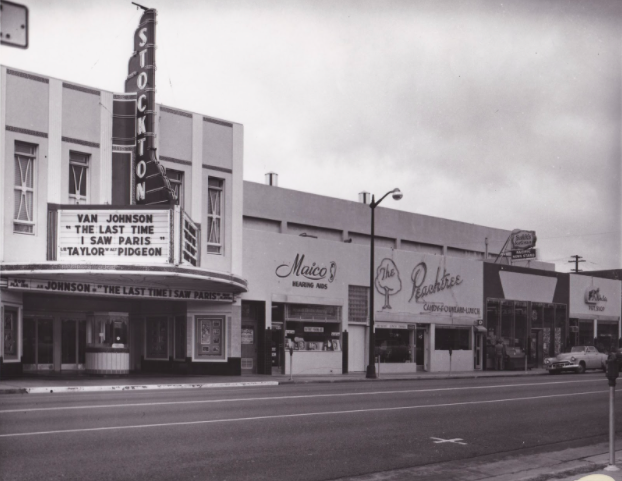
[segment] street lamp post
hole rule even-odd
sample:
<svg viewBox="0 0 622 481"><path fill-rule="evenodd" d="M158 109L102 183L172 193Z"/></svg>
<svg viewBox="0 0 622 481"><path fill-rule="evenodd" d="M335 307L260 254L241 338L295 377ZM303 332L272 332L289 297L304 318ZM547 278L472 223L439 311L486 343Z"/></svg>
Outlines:
<svg viewBox="0 0 622 481"><path fill-rule="evenodd" d="M369 362L367 367L366 378L373 379L377 378L375 366L375 343L374 320L374 263L375 219L375 208L391 193L394 200L399 200L404 196L399 189L396 188L388 192L377 201L375 201L375 196L372 195L370 206L371 212L371 228L370 251L370 279L369 302Z"/></svg>

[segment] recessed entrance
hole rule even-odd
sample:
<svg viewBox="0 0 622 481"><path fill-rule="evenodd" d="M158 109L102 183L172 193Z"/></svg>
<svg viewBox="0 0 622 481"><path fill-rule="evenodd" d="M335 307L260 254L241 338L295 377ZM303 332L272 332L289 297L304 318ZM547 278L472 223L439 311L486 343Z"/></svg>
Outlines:
<svg viewBox="0 0 622 481"><path fill-rule="evenodd" d="M53 319L39 318L40 319L25 318L23 325L23 369L26 371L35 371L39 370L50 371L54 369L54 358L53 354L54 348L54 338Z"/></svg>

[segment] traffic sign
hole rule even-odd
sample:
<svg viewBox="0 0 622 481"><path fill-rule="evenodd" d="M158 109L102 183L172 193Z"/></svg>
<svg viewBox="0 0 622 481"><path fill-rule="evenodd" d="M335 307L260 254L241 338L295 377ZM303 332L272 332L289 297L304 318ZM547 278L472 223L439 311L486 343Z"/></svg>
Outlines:
<svg viewBox="0 0 622 481"><path fill-rule="evenodd" d="M28 8L24 5L19 4L5 0L0 0L0 44L10 46L27 49L28 47Z"/></svg>

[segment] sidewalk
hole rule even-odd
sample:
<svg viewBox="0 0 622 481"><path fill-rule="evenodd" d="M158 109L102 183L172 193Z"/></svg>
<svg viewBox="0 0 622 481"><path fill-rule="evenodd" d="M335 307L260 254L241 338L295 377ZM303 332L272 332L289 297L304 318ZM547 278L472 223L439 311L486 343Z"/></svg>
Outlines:
<svg viewBox="0 0 622 481"><path fill-rule="evenodd" d="M412 480L475 481L573 481L588 477L583 481L609 481L608 478L595 477L594 475L607 476L616 481L622 481L622 471L610 472L603 469L609 464L608 443L601 443L590 446L566 449L559 451L538 454L524 455L509 454L501 459L497 458L493 461L471 459L384 472L360 476L342 478L342 481L408 481ZM622 449L615 456L618 467L622 466ZM618 438L615 444L621 446L622 438Z"/></svg>
<svg viewBox="0 0 622 481"><path fill-rule="evenodd" d="M433 373L427 372L400 374L382 374L376 379L365 379L365 373L357 373L326 375L295 375L291 381L289 375L196 376L136 373L123 376L96 377L78 373L64 374L27 374L20 378L0 380L0 394L26 394L74 392L116 391L164 389L225 388L225 387L272 386L288 384L358 382L374 382L406 380L459 379L521 377L547 375L544 369L534 369L529 371L478 371Z"/></svg>

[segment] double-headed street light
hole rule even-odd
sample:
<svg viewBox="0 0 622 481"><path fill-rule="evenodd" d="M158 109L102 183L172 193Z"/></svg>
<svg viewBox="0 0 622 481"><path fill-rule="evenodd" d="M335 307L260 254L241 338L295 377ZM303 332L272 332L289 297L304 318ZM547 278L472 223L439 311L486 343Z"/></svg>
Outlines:
<svg viewBox="0 0 622 481"><path fill-rule="evenodd" d="M388 192L377 201L375 201L375 197L372 195L370 206L371 210L371 221L370 264L370 279L369 302L369 362L367 367L366 378L375 379L377 376L375 366L375 343L374 320L374 247L375 234L374 213L376 207L391 193L394 200L400 200L403 196L402 192L397 188Z"/></svg>

